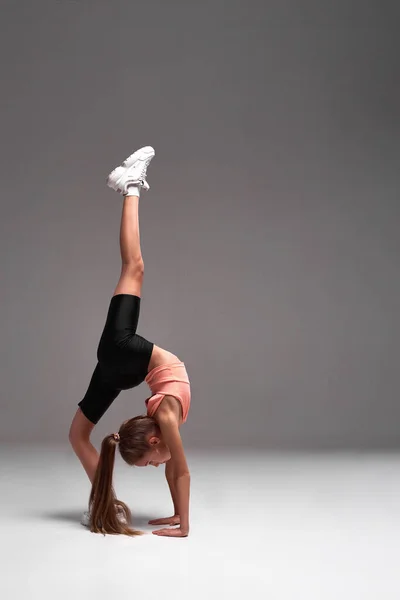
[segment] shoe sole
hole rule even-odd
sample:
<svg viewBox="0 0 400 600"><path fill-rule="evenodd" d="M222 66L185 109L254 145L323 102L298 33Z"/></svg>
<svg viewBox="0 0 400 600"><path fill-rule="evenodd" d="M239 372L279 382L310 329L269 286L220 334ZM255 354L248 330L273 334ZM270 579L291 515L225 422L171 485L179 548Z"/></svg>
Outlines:
<svg viewBox="0 0 400 600"><path fill-rule="evenodd" d="M117 167L111 172L107 178L106 182L108 186L118 192L122 193L122 189L118 187L119 182L121 178L125 175L127 169L134 165L137 160L146 160L150 156L155 157L155 152L154 148L150 146L146 146L136 151L123 161L123 163Z"/></svg>

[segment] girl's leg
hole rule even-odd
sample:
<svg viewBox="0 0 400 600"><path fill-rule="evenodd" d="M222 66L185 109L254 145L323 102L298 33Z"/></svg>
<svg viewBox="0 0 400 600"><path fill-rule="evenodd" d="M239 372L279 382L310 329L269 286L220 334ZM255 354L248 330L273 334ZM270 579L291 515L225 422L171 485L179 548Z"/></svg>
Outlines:
<svg viewBox="0 0 400 600"><path fill-rule="evenodd" d="M107 185L124 196L120 233L120 245L122 265L120 279L114 292L114 296L118 294L131 294L140 297L144 271L144 265L140 246L139 223L139 198L141 189L150 189L146 179L147 169L156 151L150 146L145 146L132 154L118 167L111 172L107 179Z"/></svg>
<svg viewBox="0 0 400 600"><path fill-rule="evenodd" d="M71 424L69 434L69 440L74 451L78 457L88 476L91 483L93 483L94 478L99 459L99 454L90 441L90 435L95 426L92 422L87 419L79 407Z"/></svg>
<svg viewBox="0 0 400 600"><path fill-rule="evenodd" d="M122 294L132 294L141 297L141 291L144 273L144 264L141 251L140 241L139 218L139 195L126 195L124 198L121 221L120 232L120 249L122 265L120 278L113 295Z"/></svg>
<svg viewBox="0 0 400 600"><path fill-rule="evenodd" d="M144 271L144 263L141 255L138 211L139 207L139 195L128 195L124 197L120 231L120 246L122 266L120 278L113 295L122 294L131 294L140 297ZM91 482L93 482L100 455L90 441L90 434L95 426L83 413L79 407L70 426L69 440L75 452L83 466Z"/></svg>
<svg viewBox="0 0 400 600"><path fill-rule="evenodd" d="M124 195L120 232L120 246L122 266L120 278L113 295L122 294L130 294L140 297L144 271L144 265L141 252L139 226L139 196L142 188L150 189L145 179L146 175L146 170L155 153L153 147L143 147L125 160L122 166L116 168L108 177L108 186ZM81 409L78 408L71 424L69 434L69 440L74 450L81 462L91 482L93 482L99 459L99 454L90 441L90 435L95 426L90 420L86 418Z"/></svg>

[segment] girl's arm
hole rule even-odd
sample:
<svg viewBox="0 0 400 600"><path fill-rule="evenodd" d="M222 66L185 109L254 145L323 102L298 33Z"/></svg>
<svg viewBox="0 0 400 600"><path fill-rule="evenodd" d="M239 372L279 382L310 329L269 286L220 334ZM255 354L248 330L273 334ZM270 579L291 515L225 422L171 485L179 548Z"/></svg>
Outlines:
<svg viewBox="0 0 400 600"><path fill-rule="evenodd" d="M158 421L161 431L163 440L171 452L170 467L173 471L173 485L176 497L177 506L175 508L180 517L180 529L183 535L188 535L189 531L189 509L190 487L190 474L185 455L182 441L179 430L179 426L176 417L172 414L166 414L159 417Z"/></svg>
<svg viewBox="0 0 400 600"><path fill-rule="evenodd" d="M166 462L165 469L165 473L172 499L174 508L174 515L179 515L177 498L174 481L174 472L173 463L171 459Z"/></svg>

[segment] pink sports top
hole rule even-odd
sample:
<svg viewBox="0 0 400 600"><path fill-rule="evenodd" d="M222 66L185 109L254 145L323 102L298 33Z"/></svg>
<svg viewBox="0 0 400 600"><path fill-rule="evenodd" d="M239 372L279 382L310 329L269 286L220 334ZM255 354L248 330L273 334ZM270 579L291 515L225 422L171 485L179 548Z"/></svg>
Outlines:
<svg viewBox="0 0 400 600"><path fill-rule="evenodd" d="M188 376L184 363L180 361L173 363L157 366L148 373L145 379L153 395L145 401L147 409L147 415L152 417L155 413L166 394L178 399L182 406L183 423L186 422L189 410L191 398L190 382Z"/></svg>

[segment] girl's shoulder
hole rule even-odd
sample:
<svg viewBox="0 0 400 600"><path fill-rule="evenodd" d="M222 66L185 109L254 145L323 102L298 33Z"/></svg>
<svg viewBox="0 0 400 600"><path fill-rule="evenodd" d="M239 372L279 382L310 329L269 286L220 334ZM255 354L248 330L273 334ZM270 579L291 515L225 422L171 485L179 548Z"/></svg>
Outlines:
<svg viewBox="0 0 400 600"><path fill-rule="evenodd" d="M155 420L162 419L166 417L173 417L177 422L180 427L183 422L183 410L181 402L176 397L169 395L165 395L158 408L154 416Z"/></svg>

